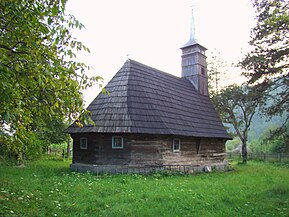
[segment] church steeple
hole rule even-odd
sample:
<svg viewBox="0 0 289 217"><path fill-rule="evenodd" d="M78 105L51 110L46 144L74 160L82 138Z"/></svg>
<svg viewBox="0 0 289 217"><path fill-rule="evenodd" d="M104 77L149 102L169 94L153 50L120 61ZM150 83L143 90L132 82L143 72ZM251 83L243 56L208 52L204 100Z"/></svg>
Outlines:
<svg viewBox="0 0 289 217"><path fill-rule="evenodd" d="M189 41L193 42L197 42L196 38L195 27L195 23L194 16L193 5L192 7L191 17L190 30L190 39Z"/></svg>
<svg viewBox="0 0 289 217"><path fill-rule="evenodd" d="M188 42L181 48L182 50L182 77L183 77L191 81L191 82L195 87L196 89L200 94L208 96L208 87L207 66L205 52L207 49L198 43L196 39L195 27L195 23L193 9L192 7L192 14L190 32L190 38Z"/></svg>

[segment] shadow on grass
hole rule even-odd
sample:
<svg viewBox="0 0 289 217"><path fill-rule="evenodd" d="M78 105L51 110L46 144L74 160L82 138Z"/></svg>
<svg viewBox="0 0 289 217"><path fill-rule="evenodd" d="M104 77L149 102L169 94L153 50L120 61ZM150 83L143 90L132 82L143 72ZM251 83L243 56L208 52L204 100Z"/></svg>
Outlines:
<svg viewBox="0 0 289 217"><path fill-rule="evenodd" d="M289 191L288 187L281 185L277 185L279 186L274 186L273 188L269 189L263 193L267 195L270 197L278 197L287 196L285 197L289 198Z"/></svg>

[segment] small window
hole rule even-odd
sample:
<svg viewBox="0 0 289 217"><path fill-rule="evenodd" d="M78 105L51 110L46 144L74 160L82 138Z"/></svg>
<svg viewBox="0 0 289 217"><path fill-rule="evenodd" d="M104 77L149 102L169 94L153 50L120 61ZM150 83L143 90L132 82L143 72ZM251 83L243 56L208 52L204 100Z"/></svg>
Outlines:
<svg viewBox="0 0 289 217"><path fill-rule="evenodd" d="M181 145L180 139L173 139L173 147L172 148L173 152L179 152L180 150L180 143Z"/></svg>
<svg viewBox="0 0 289 217"><path fill-rule="evenodd" d="M80 139L80 148L83 149L87 149L87 138L85 137L81 138Z"/></svg>
<svg viewBox="0 0 289 217"><path fill-rule="evenodd" d="M201 74L204 75L205 75L205 68L203 67L201 67Z"/></svg>
<svg viewBox="0 0 289 217"><path fill-rule="evenodd" d="M123 137L112 137L112 148L115 149L123 149L124 145L123 143L124 143L123 141Z"/></svg>

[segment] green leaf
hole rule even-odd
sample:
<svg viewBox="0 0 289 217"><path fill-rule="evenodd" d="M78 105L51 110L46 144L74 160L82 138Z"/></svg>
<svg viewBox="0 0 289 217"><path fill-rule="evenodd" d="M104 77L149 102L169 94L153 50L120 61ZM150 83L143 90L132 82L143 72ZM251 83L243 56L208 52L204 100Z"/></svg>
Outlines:
<svg viewBox="0 0 289 217"><path fill-rule="evenodd" d="M88 68L86 65L75 60L76 56L76 50L84 48L82 43L75 40L71 33L73 28L81 28L83 25L72 16L65 15L64 10L66 1L52 1L48 0L38 1L7 1L0 1L1 21L1 29L0 44L5 45L5 49L1 48L0 59L0 101L0 129L5 121L13 133L15 150L21 150L21 145L29 141L29 137L36 132L43 132L46 130L45 125L53 118L63 121L70 117L76 117L83 112L85 112L83 100L80 90L84 88L89 84L96 83L96 80L87 77L86 72Z"/></svg>

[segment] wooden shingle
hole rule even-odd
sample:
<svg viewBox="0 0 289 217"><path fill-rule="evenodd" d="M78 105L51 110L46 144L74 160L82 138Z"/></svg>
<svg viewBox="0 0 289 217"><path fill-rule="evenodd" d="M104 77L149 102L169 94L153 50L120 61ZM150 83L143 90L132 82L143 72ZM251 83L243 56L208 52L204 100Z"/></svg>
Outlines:
<svg viewBox="0 0 289 217"><path fill-rule="evenodd" d="M222 124L221 121L208 96L199 94L189 80L171 75L129 59L105 87L110 94L109 95L99 94L88 107L92 114L92 118L96 126L85 126L80 128L73 124L65 131L71 133L98 132L99 133L132 133L157 134L218 138L222 138L226 139L230 138Z"/></svg>

